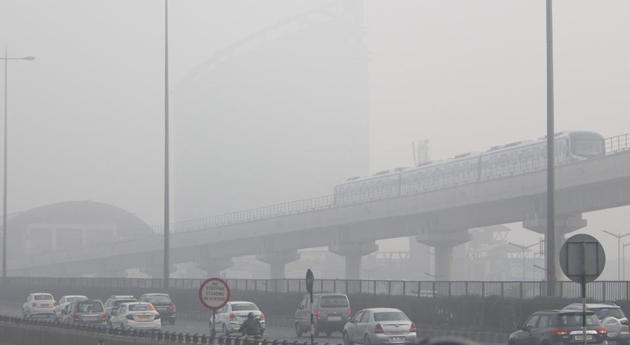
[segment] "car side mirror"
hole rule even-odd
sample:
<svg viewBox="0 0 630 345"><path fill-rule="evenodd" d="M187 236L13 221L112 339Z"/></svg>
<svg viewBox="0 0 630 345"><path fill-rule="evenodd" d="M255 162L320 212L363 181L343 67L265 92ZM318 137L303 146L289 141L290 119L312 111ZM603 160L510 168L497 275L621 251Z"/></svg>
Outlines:
<svg viewBox="0 0 630 345"><path fill-rule="evenodd" d="M531 326L525 325L523 325L519 328L522 330L527 332L531 331Z"/></svg>

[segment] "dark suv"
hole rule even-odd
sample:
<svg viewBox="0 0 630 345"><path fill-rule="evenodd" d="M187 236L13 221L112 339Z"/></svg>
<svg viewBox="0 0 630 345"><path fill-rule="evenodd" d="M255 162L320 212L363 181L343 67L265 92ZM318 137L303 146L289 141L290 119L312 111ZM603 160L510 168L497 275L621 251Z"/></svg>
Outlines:
<svg viewBox="0 0 630 345"><path fill-rule="evenodd" d="M593 311L600 320L603 326L607 328L608 332L606 340L613 341L618 345L628 345L630 342L630 324L621 307L613 303L587 303L586 306L587 310ZM562 309L582 310L582 303L573 303Z"/></svg>
<svg viewBox="0 0 630 345"><path fill-rule="evenodd" d="M140 296L138 300L140 302L144 302L151 303L159 314L162 321L162 323L167 322L174 326L176 319L176 305L171 299L169 295L165 293L148 293Z"/></svg>
<svg viewBox="0 0 630 345"><path fill-rule="evenodd" d="M582 312L577 310L563 310L541 311L531 315L523 326L509 336L508 345L543 345L566 344L582 344L584 339L582 328ZM593 311L587 311L586 316L586 341L590 344L607 344L607 329L601 326L600 321Z"/></svg>

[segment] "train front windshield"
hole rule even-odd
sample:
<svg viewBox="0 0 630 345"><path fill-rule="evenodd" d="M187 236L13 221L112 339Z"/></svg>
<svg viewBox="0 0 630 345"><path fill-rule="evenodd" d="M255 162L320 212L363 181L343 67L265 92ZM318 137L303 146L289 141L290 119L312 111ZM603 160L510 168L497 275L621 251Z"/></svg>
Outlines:
<svg viewBox="0 0 630 345"><path fill-rule="evenodd" d="M572 150L574 155L584 157L601 156L605 154L604 140L603 137L595 133L583 132L585 133L573 133L571 136Z"/></svg>

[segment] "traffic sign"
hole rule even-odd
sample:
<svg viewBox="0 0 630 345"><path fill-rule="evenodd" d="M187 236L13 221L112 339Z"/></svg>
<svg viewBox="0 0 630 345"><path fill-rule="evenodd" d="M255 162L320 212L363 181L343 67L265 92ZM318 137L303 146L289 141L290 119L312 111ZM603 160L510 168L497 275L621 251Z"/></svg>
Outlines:
<svg viewBox="0 0 630 345"><path fill-rule="evenodd" d="M230 290L228 284L223 280L219 278L211 278L204 281L201 285L198 292L200 302L206 307L213 310L216 310L223 307L230 299Z"/></svg>
<svg viewBox="0 0 630 345"><path fill-rule="evenodd" d="M573 281L582 283L591 282L597 279L604 269L605 263L605 253L603 248L599 241L592 236L585 234L577 234L566 240L561 249L560 254L560 264L563 272L567 277Z"/></svg>

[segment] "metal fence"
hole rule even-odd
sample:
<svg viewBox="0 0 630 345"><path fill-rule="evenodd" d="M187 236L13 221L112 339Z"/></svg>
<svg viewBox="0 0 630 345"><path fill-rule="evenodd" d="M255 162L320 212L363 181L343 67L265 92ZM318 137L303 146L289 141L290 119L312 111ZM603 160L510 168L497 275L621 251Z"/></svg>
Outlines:
<svg viewBox="0 0 630 345"><path fill-rule="evenodd" d="M611 137L605 139L605 151L607 155L613 154L621 152L630 150L630 133Z"/></svg>
<svg viewBox="0 0 630 345"><path fill-rule="evenodd" d="M401 296L423 298L471 296L528 299L547 296L547 282L539 281L415 281L393 280L355 280L319 279L314 282L314 291L318 293L334 292L355 295ZM8 277L0 280L0 286L7 285L52 288L103 288L162 289L163 280L159 279L127 278L67 278L45 277ZM304 279L225 279L232 290L243 292L278 293L307 293ZM594 300L606 301L630 300L630 281L596 281L587 285L587 297ZM556 296L567 298L579 298L581 294L579 284L568 281L556 282ZM186 289L197 290L204 279L170 279L171 289Z"/></svg>

